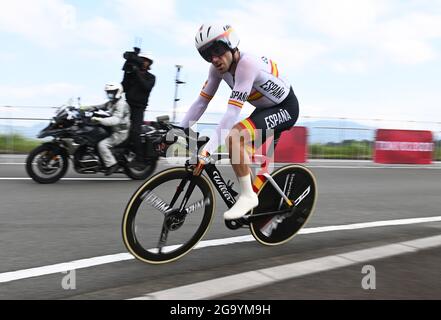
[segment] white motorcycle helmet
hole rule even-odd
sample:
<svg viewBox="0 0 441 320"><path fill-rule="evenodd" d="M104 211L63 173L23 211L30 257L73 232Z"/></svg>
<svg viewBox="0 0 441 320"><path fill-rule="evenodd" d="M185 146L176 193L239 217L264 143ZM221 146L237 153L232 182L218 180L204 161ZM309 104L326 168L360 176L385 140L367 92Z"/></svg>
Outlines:
<svg viewBox="0 0 441 320"><path fill-rule="evenodd" d="M105 91L109 100L117 100L121 98L122 97L123 89L122 85L119 83L109 83L105 85Z"/></svg>
<svg viewBox="0 0 441 320"><path fill-rule="evenodd" d="M197 49L201 55L206 61L211 62L212 55L220 55L229 49L232 52L238 47L240 40L233 28L229 25L219 24L203 24L199 29L195 37L195 45Z"/></svg>

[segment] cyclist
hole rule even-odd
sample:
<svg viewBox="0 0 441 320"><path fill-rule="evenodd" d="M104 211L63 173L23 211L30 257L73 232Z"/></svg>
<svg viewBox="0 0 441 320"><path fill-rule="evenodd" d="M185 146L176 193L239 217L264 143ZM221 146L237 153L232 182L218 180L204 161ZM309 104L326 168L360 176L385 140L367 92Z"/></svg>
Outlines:
<svg viewBox="0 0 441 320"><path fill-rule="evenodd" d="M192 105L179 125L187 128L200 118L218 89L220 83L223 79L232 90L227 109L209 142L199 156L197 172L210 160L210 154L216 151L221 141L225 141L229 151L230 159L235 159L239 156L240 162L231 161L233 169L240 183L240 195L234 206L224 213L224 219L228 220L240 218L258 205L258 198L252 187L248 153L245 147L259 141L264 142L272 133L276 140L283 131L290 129L296 123L299 112L298 101L288 81L282 76L276 63L265 57L258 58L250 54L238 51L239 39L231 25L205 24L199 28L195 38L195 45L200 54L206 61L211 63L208 78L197 99ZM241 109L245 102L251 103L256 109L249 117L242 121L238 122Z"/></svg>

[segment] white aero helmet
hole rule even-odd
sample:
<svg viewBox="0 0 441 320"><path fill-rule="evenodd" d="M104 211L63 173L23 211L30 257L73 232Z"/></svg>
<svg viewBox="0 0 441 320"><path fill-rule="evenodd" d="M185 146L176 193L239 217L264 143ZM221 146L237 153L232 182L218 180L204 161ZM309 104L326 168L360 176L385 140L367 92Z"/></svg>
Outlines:
<svg viewBox="0 0 441 320"><path fill-rule="evenodd" d="M203 58L209 62L211 62L211 55L212 53L216 54L216 52L220 54L223 50L219 50L222 46L231 50L236 49L239 44L240 40L233 28L229 25L221 24L203 24L199 29L195 37L195 45L197 49ZM218 45L221 44L221 47Z"/></svg>
<svg viewBox="0 0 441 320"><path fill-rule="evenodd" d="M110 100L119 99L121 98L123 92L123 88L121 84L119 83L109 83L105 85L105 92L106 92L108 97Z"/></svg>
<svg viewBox="0 0 441 320"><path fill-rule="evenodd" d="M153 56L152 52L147 51L145 52L143 51L138 54L138 57L144 58L149 60L152 64L153 62Z"/></svg>

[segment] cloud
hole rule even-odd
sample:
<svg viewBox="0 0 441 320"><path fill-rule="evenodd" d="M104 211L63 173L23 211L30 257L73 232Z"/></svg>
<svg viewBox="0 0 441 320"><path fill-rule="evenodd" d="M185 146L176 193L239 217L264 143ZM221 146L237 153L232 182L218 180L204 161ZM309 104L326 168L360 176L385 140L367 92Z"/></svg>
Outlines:
<svg viewBox="0 0 441 320"><path fill-rule="evenodd" d="M328 116L335 118L341 118L364 119L368 122L373 121L383 125L386 122L378 119L395 121L396 126L400 121L402 129L405 122L408 129L413 125L419 126L419 129L424 129L425 122L431 122L433 126L437 126L437 130L441 131L441 123L436 121L439 110L439 106L432 102L440 98L438 93L428 90L424 92L414 93L411 92L403 93L399 97L395 92L391 92L390 96L374 96L357 100L348 98L332 96L324 97L306 96L301 100L302 104L300 118L304 120L303 116L309 116L325 118ZM415 113L415 108L419 108L419 112Z"/></svg>
<svg viewBox="0 0 441 320"><path fill-rule="evenodd" d="M377 47L384 52L390 59L403 64L413 64L427 62L435 59L438 55L434 47L431 42L432 39L441 38L441 15L428 14L422 13L412 13L383 23L378 27L377 34ZM370 44L374 45L373 38Z"/></svg>
<svg viewBox="0 0 441 320"><path fill-rule="evenodd" d="M313 38L308 38L295 31L295 25L292 21L292 13L286 10L285 1L282 1L282 5L274 6L267 10L265 9L268 5L266 1L251 2L242 2L240 6L235 9L221 10L215 22L224 23L228 22L236 29L241 39L240 46L241 49L257 54L266 55L277 61L277 63L286 67L296 69L301 68L319 58L329 50L326 43Z"/></svg>
<svg viewBox="0 0 441 320"><path fill-rule="evenodd" d="M78 43L84 40L98 47L117 47L123 40L125 36L120 29L117 24L107 19L100 17L93 17L95 18L85 21L79 25L77 29L77 33Z"/></svg>
<svg viewBox="0 0 441 320"><path fill-rule="evenodd" d="M349 0L336 0L332 1L322 0L300 0L287 5L292 9L295 14L296 20L310 29L326 35L335 40L341 39L345 41L349 39L358 39L361 34L368 34L372 28L377 22L379 17L386 13L388 10L387 2L380 0L359 0L355 1Z"/></svg>
<svg viewBox="0 0 441 320"><path fill-rule="evenodd" d="M2 3L2 10L0 10L0 30L13 33L19 34L34 41L48 45L52 44L56 33L58 33L60 26L68 25L68 21L67 17L69 14L71 19L75 20L75 9L71 6L56 0L39 0L30 2L28 1L19 0L17 1L8 1Z"/></svg>
<svg viewBox="0 0 441 320"><path fill-rule="evenodd" d="M170 21L175 21L177 17L176 12L176 0L163 0L159 1L143 0L115 0L116 10L122 19L133 25L140 26L147 26L155 28L167 27L171 25Z"/></svg>
<svg viewBox="0 0 441 320"><path fill-rule="evenodd" d="M194 35L198 26L194 21L194 17L182 18L179 13L177 1L173 0L152 1L150 0L115 0L115 5L117 14L123 25L129 28L132 33L136 31L136 34L154 34L165 40L163 46L171 47L175 45L187 47L194 45Z"/></svg>
<svg viewBox="0 0 441 320"><path fill-rule="evenodd" d="M36 105L35 101L44 101L51 104L57 101L65 102L67 97L76 97L83 90L82 86L61 82L63 83L53 83L34 85L22 86L0 85L0 101L6 105Z"/></svg>
<svg viewBox="0 0 441 320"><path fill-rule="evenodd" d="M416 64L434 61L439 55L433 41L441 38L441 6L433 3L410 1L406 3L396 0L387 1L379 0L299 0L295 1L281 0L269 9L267 1L239 2L237 7L219 11L216 21L231 24L241 33L241 48L258 53L266 54L280 61L285 66L292 69L297 69L319 64L339 73L362 73L385 64ZM342 56L346 59L336 58Z"/></svg>
<svg viewBox="0 0 441 320"><path fill-rule="evenodd" d="M62 0L37 0L33 1L17 0L2 3L2 10L0 10L0 31L8 33L18 34L27 39L41 46L53 49L62 47L68 45L79 45L102 46L109 47L114 46L115 42L120 41L124 36L115 23L107 19L100 17L94 17L88 20L83 21L79 19L77 9L72 5L66 3Z"/></svg>
<svg viewBox="0 0 441 320"><path fill-rule="evenodd" d="M355 56L351 59L364 60L364 66L370 66L380 63L413 64L426 62L434 60L438 55L431 40L441 38L441 17L440 8L430 11L426 8L412 6L412 1L404 6L402 1L362 0L355 1L347 0L336 0L332 1L320 0L301 0L291 4L293 12L297 12L296 17L300 24L324 38L328 42L333 44L331 52L356 51L354 48L371 53L363 56ZM351 69L351 65L340 69L345 70ZM354 71L361 71L358 67Z"/></svg>
<svg viewBox="0 0 441 320"><path fill-rule="evenodd" d="M349 60L335 60L331 62L331 68L338 73L363 73L367 71L368 67L367 62L361 59L351 59Z"/></svg>

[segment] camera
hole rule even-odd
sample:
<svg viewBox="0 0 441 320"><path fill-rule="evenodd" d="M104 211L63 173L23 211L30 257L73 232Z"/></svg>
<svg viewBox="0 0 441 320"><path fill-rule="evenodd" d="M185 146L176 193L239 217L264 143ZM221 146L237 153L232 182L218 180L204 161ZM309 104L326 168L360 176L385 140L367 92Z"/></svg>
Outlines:
<svg viewBox="0 0 441 320"><path fill-rule="evenodd" d="M123 57L126 60L123 66L122 70L126 72L133 72L133 67L135 66L139 68L142 68L143 63L143 59L138 56L140 52L140 48L136 47L132 48L135 50L131 51L128 51L124 52Z"/></svg>

